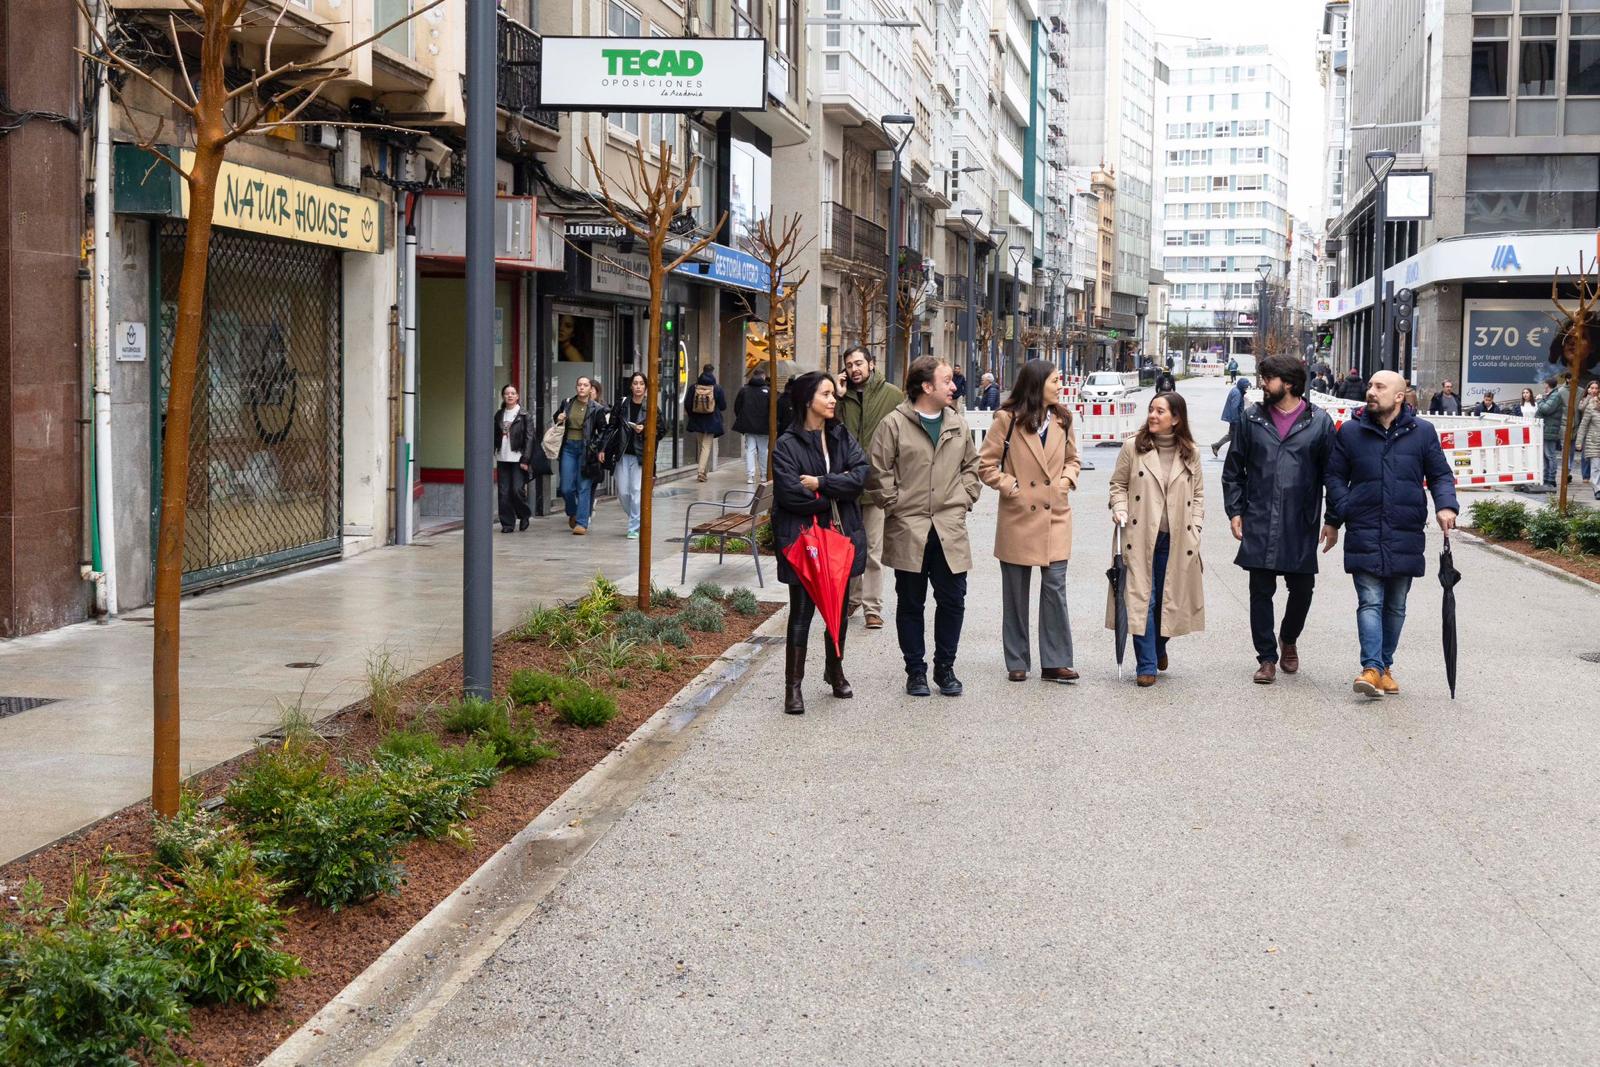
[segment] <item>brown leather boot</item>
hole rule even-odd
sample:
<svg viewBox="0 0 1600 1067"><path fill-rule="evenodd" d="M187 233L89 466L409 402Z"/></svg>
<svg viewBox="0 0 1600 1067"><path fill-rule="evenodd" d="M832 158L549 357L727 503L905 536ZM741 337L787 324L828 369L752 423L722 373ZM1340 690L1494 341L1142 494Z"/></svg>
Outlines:
<svg viewBox="0 0 1600 1067"><path fill-rule="evenodd" d="M853 691L849 682L845 677L842 666L842 648L844 643L841 638L839 654L835 653L832 637L824 633L823 637L825 650L825 671L824 678L832 688L833 696L838 699L853 699Z"/></svg>
<svg viewBox="0 0 1600 1067"><path fill-rule="evenodd" d="M802 690L806 661L806 647L789 644L786 648L786 682L784 711L788 714L805 714L805 707Z"/></svg>
<svg viewBox="0 0 1600 1067"><path fill-rule="evenodd" d="M1279 664L1285 674L1294 674L1298 672L1300 665L1296 645L1286 643L1281 646Z"/></svg>
<svg viewBox="0 0 1600 1067"><path fill-rule="evenodd" d="M1267 685L1274 683L1277 673L1277 664L1270 661L1261 661L1252 679L1257 684Z"/></svg>

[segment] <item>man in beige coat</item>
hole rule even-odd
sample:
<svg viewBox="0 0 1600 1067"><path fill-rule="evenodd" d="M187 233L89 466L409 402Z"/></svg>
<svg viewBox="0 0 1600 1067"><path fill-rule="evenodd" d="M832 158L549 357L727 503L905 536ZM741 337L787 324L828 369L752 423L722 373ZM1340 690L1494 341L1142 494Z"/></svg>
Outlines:
<svg viewBox="0 0 1600 1067"><path fill-rule="evenodd" d="M962 686L953 671L963 621L967 571L971 570L971 553L965 518L981 492L977 452L964 419L954 410L951 367L933 356L913 360L907 375L907 401L896 408L876 429L869 455L871 467L866 498L884 511L883 565L896 571L896 625L907 674L906 693L915 696L930 696L926 659L925 604L930 582L936 605L934 624L934 681L944 696L961 696Z"/></svg>

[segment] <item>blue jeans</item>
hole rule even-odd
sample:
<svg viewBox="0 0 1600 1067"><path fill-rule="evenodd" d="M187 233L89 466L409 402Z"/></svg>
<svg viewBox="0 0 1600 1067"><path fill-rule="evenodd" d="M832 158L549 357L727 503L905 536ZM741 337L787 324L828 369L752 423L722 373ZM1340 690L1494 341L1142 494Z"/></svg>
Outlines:
<svg viewBox="0 0 1600 1067"><path fill-rule="evenodd" d="M1558 474L1560 466L1563 446L1560 440L1546 440L1544 444L1544 483L1553 487L1558 484Z"/></svg>
<svg viewBox="0 0 1600 1067"><path fill-rule="evenodd" d="M1390 670L1405 620L1407 598L1413 579L1409 576L1384 577L1358 571L1352 575L1358 598L1357 622L1362 669Z"/></svg>
<svg viewBox="0 0 1600 1067"><path fill-rule="evenodd" d="M592 516L593 494L593 482L582 476L584 445L582 441L564 441L560 455L560 480L566 515L576 521L577 525L588 528Z"/></svg>
<svg viewBox="0 0 1600 1067"><path fill-rule="evenodd" d="M623 509L627 518L627 532L631 534L639 532L641 519L642 487L642 464L640 458L631 454L626 454L619 458L616 470L617 490Z"/></svg>
<svg viewBox="0 0 1600 1067"><path fill-rule="evenodd" d="M1132 639L1136 657L1136 675L1155 676L1158 672L1157 661L1167 646L1167 638L1160 635L1161 609L1170 550L1170 534L1164 533L1158 535L1154 551L1151 592L1143 635L1133 634Z"/></svg>

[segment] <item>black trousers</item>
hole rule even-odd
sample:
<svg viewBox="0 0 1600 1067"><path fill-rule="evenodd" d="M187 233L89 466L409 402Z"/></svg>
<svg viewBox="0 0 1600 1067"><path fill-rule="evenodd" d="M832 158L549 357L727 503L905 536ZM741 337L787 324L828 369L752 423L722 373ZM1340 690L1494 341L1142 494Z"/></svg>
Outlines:
<svg viewBox="0 0 1600 1067"><path fill-rule="evenodd" d="M1304 628L1313 597L1315 574L1286 574L1260 569L1249 569L1250 617L1253 640L1259 662L1277 663L1279 658L1278 640L1281 633L1282 644L1296 644ZM1284 581L1288 594L1281 630L1275 628L1273 601L1280 575Z"/></svg>
<svg viewBox="0 0 1600 1067"><path fill-rule="evenodd" d="M921 572L896 570L896 626L900 646L908 674L926 671L925 605L928 589L932 585L936 606L934 622L934 666L950 667L954 665L964 619L964 605L967 589L966 573L956 574L950 570L936 531L930 528Z"/></svg>
<svg viewBox="0 0 1600 1067"><path fill-rule="evenodd" d="M795 582L790 585L790 609L787 623L786 640L789 647L806 649L813 618L817 612L817 605L801 583ZM848 607L848 598L841 604L839 626L839 655L841 659L847 631ZM832 638L824 631L825 658L830 659L836 658Z"/></svg>
<svg viewBox="0 0 1600 1067"><path fill-rule="evenodd" d="M503 529L510 532L518 520L531 518L532 510L527 500L526 491L529 475L517 462L497 462L497 475L499 520Z"/></svg>

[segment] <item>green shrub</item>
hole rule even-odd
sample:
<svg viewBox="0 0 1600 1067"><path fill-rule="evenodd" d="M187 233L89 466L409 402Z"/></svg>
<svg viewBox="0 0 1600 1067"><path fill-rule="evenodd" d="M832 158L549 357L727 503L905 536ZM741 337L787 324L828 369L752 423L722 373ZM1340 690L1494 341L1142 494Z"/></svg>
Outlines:
<svg viewBox="0 0 1600 1067"><path fill-rule="evenodd" d="M615 700L607 694L594 689L584 688L571 691L560 696L554 703L555 711L561 720L575 726L586 728L592 728L604 725L613 719L618 711Z"/></svg>
<svg viewBox="0 0 1600 1067"><path fill-rule="evenodd" d="M572 619L582 640L586 640L600 635L611 629L614 624L611 609L600 602L585 598L578 606Z"/></svg>
<svg viewBox="0 0 1600 1067"><path fill-rule="evenodd" d="M579 604L580 612L587 606L590 610L608 614L616 611L620 606L620 594L618 586L602 574L596 574Z"/></svg>
<svg viewBox="0 0 1600 1067"><path fill-rule="evenodd" d="M618 615L614 621L618 635L638 641L648 640L654 637L655 626L650 616L637 609L630 609Z"/></svg>
<svg viewBox="0 0 1600 1067"><path fill-rule="evenodd" d="M759 607L755 592L743 587L734 590L729 594L728 601L729 606L737 613L744 616L753 616L758 613Z"/></svg>
<svg viewBox="0 0 1600 1067"><path fill-rule="evenodd" d="M619 672L637 665L640 658L637 641L613 634L609 639L596 643L591 650L594 665L614 676Z"/></svg>
<svg viewBox="0 0 1600 1067"><path fill-rule="evenodd" d="M551 702L571 685L567 680L545 672L526 669L517 672L512 676L508 688L509 695L516 704L525 706Z"/></svg>
<svg viewBox="0 0 1600 1067"><path fill-rule="evenodd" d="M562 622L569 621L570 613L561 607L545 607L541 604L536 606L524 619L513 632L513 638L520 641L528 641L550 636Z"/></svg>
<svg viewBox="0 0 1600 1067"><path fill-rule="evenodd" d="M581 620L575 615L563 619L549 634L549 643L554 649L567 650L575 648L594 635L590 627L597 621L592 618Z"/></svg>
<svg viewBox="0 0 1600 1067"><path fill-rule="evenodd" d="M223 849L240 839L238 833L217 815L202 808L200 795L192 790L184 790L180 795L179 811L170 819L155 817L153 825L153 852L157 861L164 866L180 868L193 864L210 864Z"/></svg>
<svg viewBox="0 0 1600 1067"><path fill-rule="evenodd" d="M1548 505L1529 515L1527 530L1527 538L1532 547L1553 551L1559 551L1565 546L1569 533L1567 521L1553 505Z"/></svg>
<svg viewBox="0 0 1600 1067"><path fill-rule="evenodd" d="M375 760L414 758L431 759L439 757L444 750L437 738L430 733L417 730L392 731L381 739L374 753Z"/></svg>
<svg viewBox="0 0 1600 1067"><path fill-rule="evenodd" d="M647 665L654 671L665 673L675 670L677 666L677 660L669 653L663 649L647 655Z"/></svg>
<svg viewBox="0 0 1600 1067"><path fill-rule="evenodd" d="M1487 537L1504 540L1520 540L1526 535L1529 519L1528 509L1521 502L1488 500L1473 503L1471 507L1472 525L1477 532Z"/></svg>
<svg viewBox="0 0 1600 1067"><path fill-rule="evenodd" d="M497 753L501 762L506 766L517 767L529 766L546 759L555 758L558 754L554 748L544 743L536 727L530 723L520 723L513 721L510 715L502 713L485 732L484 739Z"/></svg>
<svg viewBox="0 0 1600 1067"><path fill-rule="evenodd" d="M656 639L661 645L674 647L680 649L690 647L692 641L679 618L675 616L664 620L657 630Z"/></svg>
<svg viewBox="0 0 1600 1067"><path fill-rule="evenodd" d="M370 714L384 730L393 729L399 717L402 689L405 676L403 662L387 647L369 651L365 668Z"/></svg>
<svg viewBox="0 0 1600 1067"><path fill-rule="evenodd" d="M254 1008L271 1003L283 982L309 973L295 957L277 948L284 928L285 911L276 902L287 885L271 882L259 868L253 854L243 842L233 842L207 864L193 864L179 870L157 869L150 884L120 913L119 926L144 938L155 951L183 966L183 990L191 1001L205 1003L239 1003Z"/></svg>
<svg viewBox="0 0 1600 1067"><path fill-rule="evenodd" d="M651 604L658 607L669 608L677 605L681 599L680 595L672 588L659 586L652 582L650 588L650 594Z"/></svg>
<svg viewBox="0 0 1600 1067"><path fill-rule="evenodd" d="M714 601L722 601L727 595L724 589L716 583L709 581L703 581L696 585L691 594L691 601L696 598L702 598Z"/></svg>
<svg viewBox="0 0 1600 1067"><path fill-rule="evenodd" d="M78 1067L84 1065L178 1064L184 1062L171 1046L172 1037L189 1030L188 1007L183 997L184 968L177 961L152 952L146 943L104 923L88 923L59 914L44 923L27 929L9 924L0 927L0 1061L33 1067Z"/></svg>
<svg viewBox="0 0 1600 1067"><path fill-rule="evenodd" d="M755 539L759 548L765 551L776 552L776 543L775 532L770 520L764 520L757 527L755 531Z"/></svg>
<svg viewBox="0 0 1600 1067"><path fill-rule="evenodd" d="M467 697L447 708L441 713L440 720L445 729L453 733L480 733L504 710L502 704L479 697Z"/></svg>
<svg viewBox="0 0 1600 1067"><path fill-rule="evenodd" d="M1569 520L1569 531L1573 544L1579 552L1592 555L1600 555L1600 511L1579 508Z"/></svg>
<svg viewBox="0 0 1600 1067"><path fill-rule="evenodd" d="M679 618L684 628L705 633L720 633L724 631L726 610L720 603L697 594L689 599L684 608L679 614Z"/></svg>

